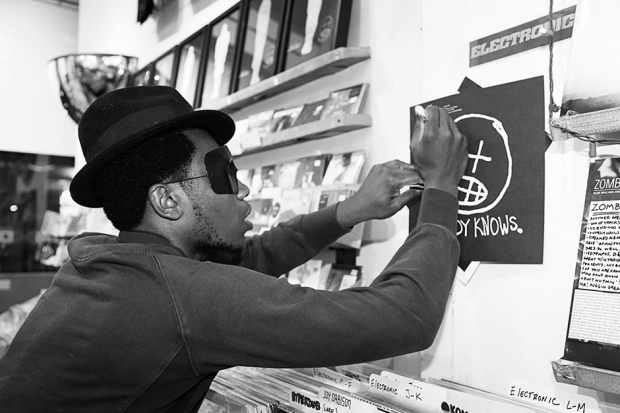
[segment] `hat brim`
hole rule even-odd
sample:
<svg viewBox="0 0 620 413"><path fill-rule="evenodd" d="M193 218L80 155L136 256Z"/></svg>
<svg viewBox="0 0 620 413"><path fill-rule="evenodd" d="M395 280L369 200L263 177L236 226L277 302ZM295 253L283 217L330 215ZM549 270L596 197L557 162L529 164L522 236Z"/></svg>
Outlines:
<svg viewBox="0 0 620 413"><path fill-rule="evenodd" d="M221 146L225 145L233 136L235 131L235 123L229 116L219 111L211 110L197 110L156 124L151 127L129 136L117 143L99 152L96 157L86 163L74 177L70 185L70 193L75 202L85 207L96 208L103 207L96 193L96 177L103 167L126 151L147 140L175 130L190 129L200 129L209 133L216 142Z"/></svg>

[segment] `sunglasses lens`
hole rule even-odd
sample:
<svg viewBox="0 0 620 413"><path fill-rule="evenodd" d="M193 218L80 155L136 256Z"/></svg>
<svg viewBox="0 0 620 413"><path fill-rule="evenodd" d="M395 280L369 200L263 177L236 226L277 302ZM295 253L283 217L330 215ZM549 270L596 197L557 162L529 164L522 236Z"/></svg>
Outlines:
<svg viewBox="0 0 620 413"><path fill-rule="evenodd" d="M237 194L239 190L239 188L237 176L237 171L238 171L235 165L232 161L229 163L227 168L228 176L232 192L232 193Z"/></svg>
<svg viewBox="0 0 620 413"><path fill-rule="evenodd" d="M213 191L218 194L238 194L238 182L236 176L237 169L233 162L232 156L229 150L225 145L219 148L205 154L204 161L211 185Z"/></svg>

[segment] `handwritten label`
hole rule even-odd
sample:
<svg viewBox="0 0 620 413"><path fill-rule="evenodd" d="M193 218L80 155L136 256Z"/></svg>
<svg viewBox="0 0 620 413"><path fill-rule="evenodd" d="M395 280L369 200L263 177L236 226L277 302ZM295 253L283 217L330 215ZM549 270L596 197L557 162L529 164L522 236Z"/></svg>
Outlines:
<svg viewBox="0 0 620 413"><path fill-rule="evenodd" d="M471 237L475 238L493 236L505 236L515 232L519 234L524 233L517 222L517 217L508 215L500 216L495 216L485 215L479 217L465 218L457 220L457 236L462 235L465 237Z"/></svg>
<svg viewBox="0 0 620 413"><path fill-rule="evenodd" d="M311 371L312 376L318 381L325 383L337 388L343 389L343 390L355 393L359 391L360 382L352 378L336 372L332 370L325 368L312 368Z"/></svg>
<svg viewBox="0 0 620 413"><path fill-rule="evenodd" d="M543 406L548 409L559 412L582 413L600 413L598 403L594 398L578 394L564 392L531 384L527 384L516 380L509 380L507 391L508 397L514 399L534 405Z"/></svg>
<svg viewBox="0 0 620 413"><path fill-rule="evenodd" d="M363 401L352 397L343 393L322 387L321 386L319 393L319 398L322 402L326 402L336 406L341 412L368 413L378 413L377 408L369 403Z"/></svg>
<svg viewBox="0 0 620 413"><path fill-rule="evenodd" d="M422 412L436 412L440 406L441 402L445 400L445 391L439 387L390 372L382 371L381 376L373 375L370 376L370 392L376 394L392 401L398 404L414 408Z"/></svg>
<svg viewBox="0 0 620 413"><path fill-rule="evenodd" d="M620 201L601 201L592 202L584 241L582 258L579 279L579 287L584 288L612 292L620 292Z"/></svg>
<svg viewBox="0 0 620 413"><path fill-rule="evenodd" d="M339 405L338 407L337 405L327 402L323 402L322 412L327 413L338 413L343 411L343 409L341 407L339 411Z"/></svg>

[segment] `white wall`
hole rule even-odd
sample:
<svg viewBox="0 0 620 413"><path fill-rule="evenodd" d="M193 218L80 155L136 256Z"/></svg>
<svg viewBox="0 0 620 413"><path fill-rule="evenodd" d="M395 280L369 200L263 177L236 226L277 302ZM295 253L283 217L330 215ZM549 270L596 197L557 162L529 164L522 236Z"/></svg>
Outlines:
<svg viewBox="0 0 620 413"><path fill-rule="evenodd" d="M573 139L565 142L554 142L546 152L544 264L540 265L504 265L483 263L467 286L457 281L440 336L431 350L424 353L422 363L425 376L447 378L500 394L506 394L508 385L518 381L537 389L551 388L571 393L577 392L597 398L604 411L619 411L620 397L555 382L550 362L562 358L566 335L589 161L586 145ZM436 0L424 2L423 45L424 70L423 101L454 93L454 87L466 76L484 87L541 75L545 76L545 97L548 105L549 69L549 52L546 46L468 69L468 45L471 41L547 15L549 2L526 0L499 3L493 0L470 0L464 1ZM570 39L555 43L553 73L555 102L560 104L571 44ZM554 11L574 5L576 0L555 0Z"/></svg>
<svg viewBox="0 0 620 413"><path fill-rule="evenodd" d="M47 77L47 62L56 57L76 52L78 15L77 11L33 0L1 0L0 6L0 150L66 156L73 156L75 151L76 125L63 109L57 92L53 92Z"/></svg>
<svg viewBox="0 0 620 413"><path fill-rule="evenodd" d="M548 87L548 49L543 47L473 68L468 67L468 42L546 15L549 2L537 0L504 1L486 0L355 0L348 44L355 46L371 46L372 58L344 71L258 103L233 115L239 119L268 108L290 106L325 96L330 90L367 81L372 85L365 110L373 116L372 128L245 157L238 163L240 167L250 167L317 153L366 149L370 165L397 158L408 162L409 106L455 93L465 75L484 87L541 75ZM572 140L553 143L546 153L545 241L544 265L503 265L483 263L467 286L456 281L441 332L433 347L422 355L423 376L450 379L499 394L506 394L508 384L514 380L540 387L595 396L604 407L604 412L618 411L620 398L554 382L550 362L562 358L568 318L588 164L587 151L582 143ZM123 53L138 56L142 65L164 53L234 4L234 0L205 1L201 2L180 1L140 26L136 21L137 3L123 0L81 0L79 51ZM357 262L364 266L365 281L369 282L386 264L406 236L408 224L406 210L389 220L373 224L369 234L376 241L362 248ZM555 43L555 102L560 102L571 40ZM416 367L417 355L399 359L396 366L406 372ZM555 0L555 11L576 4L574 0Z"/></svg>

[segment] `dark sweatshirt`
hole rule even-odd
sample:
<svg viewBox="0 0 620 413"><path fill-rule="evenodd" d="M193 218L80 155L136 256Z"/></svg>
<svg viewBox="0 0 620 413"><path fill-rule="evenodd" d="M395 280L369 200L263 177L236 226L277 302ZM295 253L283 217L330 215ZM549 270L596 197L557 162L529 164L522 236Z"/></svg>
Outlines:
<svg viewBox="0 0 620 413"><path fill-rule="evenodd" d="M89 233L75 237L69 244L70 260L58 271L52 283L17 334L6 355L0 361L0 412L196 412L217 371L233 366L288 367L320 367L371 361L426 349L434 340L442 319L458 262L459 246L455 235L458 201L451 194L432 189L424 191L418 223L386 267L369 286L335 292L321 291L290 284L278 276L303 263L347 232L337 223L335 206L294 219L246 242L243 261L239 267L190 259L163 238L149 233L121 232L118 237Z"/></svg>

